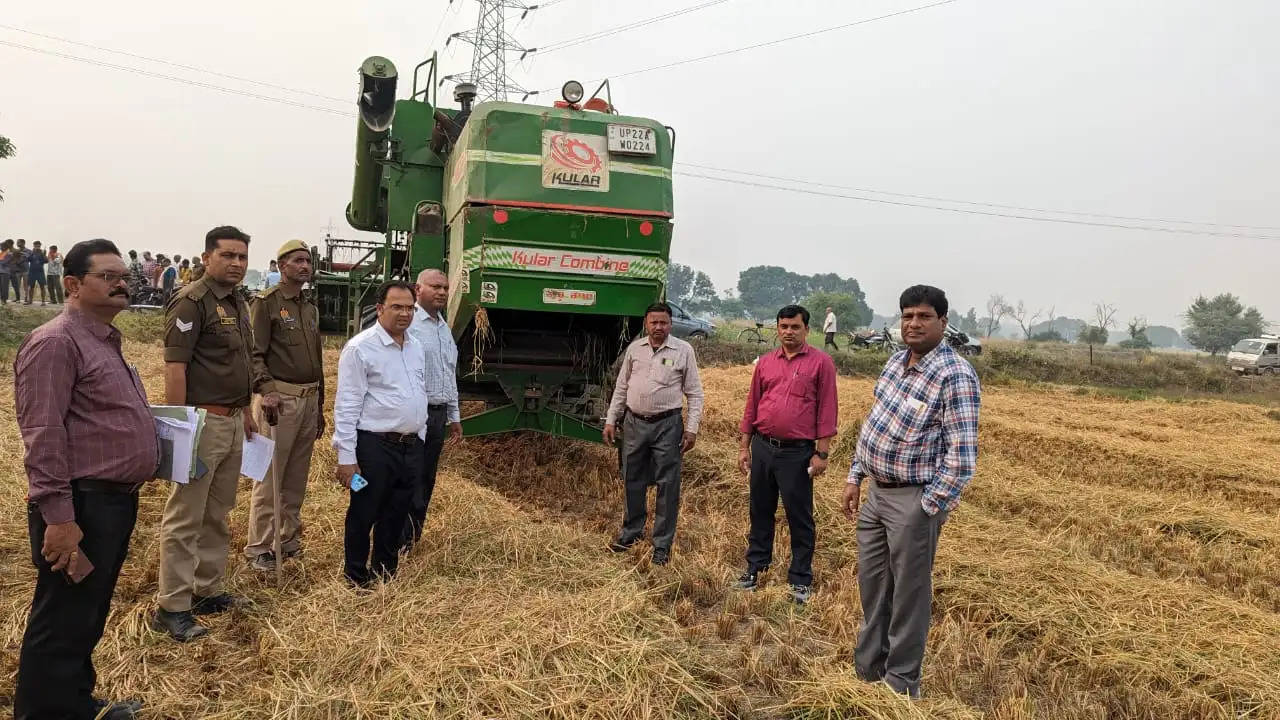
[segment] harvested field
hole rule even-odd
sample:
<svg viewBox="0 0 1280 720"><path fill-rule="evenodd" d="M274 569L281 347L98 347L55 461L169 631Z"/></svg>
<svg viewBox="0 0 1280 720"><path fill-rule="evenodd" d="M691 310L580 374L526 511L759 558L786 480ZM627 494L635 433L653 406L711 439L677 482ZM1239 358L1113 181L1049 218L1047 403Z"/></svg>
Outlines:
<svg viewBox="0 0 1280 720"><path fill-rule="evenodd" d="M1280 718L1280 427L1257 406L1211 401L1120 400L1065 388L986 388L978 478L943 532L936 572L935 622L925 663L924 700L913 705L853 678L850 655L859 618L853 531L837 508L858 419L869 409L871 380L840 378L842 432L830 473L817 482L818 545L814 600L798 611L784 598L785 578L775 571L756 595L726 589L741 568L747 521L745 480L735 470L735 435L750 368L728 367L703 371L710 406L697 448L687 457L681 525L671 566L652 567L642 546L619 558L604 550L621 513L615 454L604 448L532 436L469 440L448 453L422 545L402 564L398 579L368 595L353 595L338 579L345 494L330 482L334 453L320 444L309 498L304 560L288 565L283 591L234 561L230 585L257 605L212 621L212 636L189 646L174 646L145 628L157 574L157 525L165 488L149 487L98 663L103 693L143 698L150 718L674 718L679 717L1168 719ZM9 701L32 580L22 501L21 449L8 396L0 406L0 453L9 469L0 494L0 705ZM159 354L154 345L128 343L155 400L161 390ZM243 541L248 502L242 493L232 530ZM785 566L788 536L781 518L774 567Z"/></svg>

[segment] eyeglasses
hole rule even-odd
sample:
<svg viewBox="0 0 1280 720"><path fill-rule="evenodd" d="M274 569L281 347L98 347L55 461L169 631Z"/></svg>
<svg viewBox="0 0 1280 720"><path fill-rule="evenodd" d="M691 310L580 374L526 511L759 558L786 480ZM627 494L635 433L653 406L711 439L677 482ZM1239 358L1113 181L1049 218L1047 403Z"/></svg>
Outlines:
<svg viewBox="0 0 1280 720"><path fill-rule="evenodd" d="M101 279L109 285L114 285L126 280L128 276L124 273L108 271L98 271L96 272L86 272L85 275L97 277Z"/></svg>

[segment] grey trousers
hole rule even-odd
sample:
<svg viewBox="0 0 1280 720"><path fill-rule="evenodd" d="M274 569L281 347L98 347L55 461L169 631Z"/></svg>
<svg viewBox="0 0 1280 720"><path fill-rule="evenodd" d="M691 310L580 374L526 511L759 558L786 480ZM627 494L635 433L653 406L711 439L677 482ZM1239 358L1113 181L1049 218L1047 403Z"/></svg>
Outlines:
<svg viewBox="0 0 1280 720"><path fill-rule="evenodd" d="M647 512L647 489L650 484L658 485L652 541L654 548L670 550L674 538L679 509L682 454L683 419L678 413L654 422L638 420L628 413L624 422L622 462L622 470L625 484L625 505L623 525L618 539L620 543L628 544L642 538L644 531Z"/></svg>
<svg viewBox="0 0 1280 720"><path fill-rule="evenodd" d="M932 571L940 531L948 513L944 510L930 517L920 505L923 487L881 488L868 478L870 485L868 496L860 509L857 527L859 589L864 616L854 654L855 668L860 678L871 681L883 680L896 692L918 697L922 662L931 617Z"/></svg>

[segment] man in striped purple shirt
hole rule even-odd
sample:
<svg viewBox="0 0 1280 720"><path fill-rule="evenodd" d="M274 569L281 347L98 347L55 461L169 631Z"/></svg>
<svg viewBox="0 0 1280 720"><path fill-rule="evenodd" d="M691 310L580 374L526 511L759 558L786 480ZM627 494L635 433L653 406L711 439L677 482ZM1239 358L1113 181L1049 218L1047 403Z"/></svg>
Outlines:
<svg viewBox="0 0 1280 720"><path fill-rule="evenodd" d="M900 297L902 336L909 349L891 356L874 388L875 403L861 430L843 498L844 515L857 523L859 589L864 616L855 653L856 672L866 681L884 681L896 692L918 698L921 668L931 613L931 576L938 538L944 522L972 477L976 466L980 387L974 368L943 341L949 303L940 288L919 285L908 288ZM860 486L869 485L867 502L860 507Z"/></svg>
<svg viewBox="0 0 1280 720"><path fill-rule="evenodd" d="M14 366L16 415L26 450L25 467L29 482L28 522L33 562L37 569L35 592L22 644L14 703L16 720L44 718L133 718L141 704L134 701L110 704L91 697L96 678L91 655L102 635L115 585L126 555L137 512L139 487L155 476L159 458L154 424L141 381L122 356L120 332L110 323L129 304L128 271L114 243L100 239L78 243L65 255L63 279L67 305L62 314L33 331L19 348Z"/></svg>

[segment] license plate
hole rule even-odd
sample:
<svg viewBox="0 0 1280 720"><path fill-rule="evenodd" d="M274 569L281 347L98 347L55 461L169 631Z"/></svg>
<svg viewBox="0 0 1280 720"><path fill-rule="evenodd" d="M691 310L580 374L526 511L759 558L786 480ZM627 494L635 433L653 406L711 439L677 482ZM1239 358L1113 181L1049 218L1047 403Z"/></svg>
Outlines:
<svg viewBox="0 0 1280 720"><path fill-rule="evenodd" d="M591 306L596 304L596 291L568 289L543 288L543 303L549 304Z"/></svg>
<svg viewBox="0 0 1280 720"><path fill-rule="evenodd" d="M640 155L651 156L656 155L656 133L654 129L642 126L615 124L609 124L607 128L608 150L612 153L631 155Z"/></svg>

